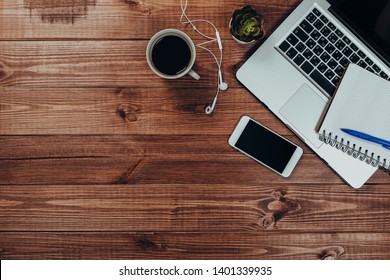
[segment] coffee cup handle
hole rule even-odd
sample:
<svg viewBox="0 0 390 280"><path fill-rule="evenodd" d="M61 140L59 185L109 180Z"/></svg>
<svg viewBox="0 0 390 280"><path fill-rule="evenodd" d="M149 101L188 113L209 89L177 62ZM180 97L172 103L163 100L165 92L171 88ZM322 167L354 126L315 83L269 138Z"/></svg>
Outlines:
<svg viewBox="0 0 390 280"><path fill-rule="evenodd" d="M198 80L200 79L200 77L196 72L191 69L188 73L188 75L189 75L195 79Z"/></svg>

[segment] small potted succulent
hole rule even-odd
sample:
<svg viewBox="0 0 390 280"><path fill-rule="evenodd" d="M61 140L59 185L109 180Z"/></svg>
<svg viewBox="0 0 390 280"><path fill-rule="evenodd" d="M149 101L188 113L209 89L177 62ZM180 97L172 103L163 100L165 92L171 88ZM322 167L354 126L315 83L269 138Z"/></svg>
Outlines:
<svg viewBox="0 0 390 280"><path fill-rule="evenodd" d="M239 43L244 44L250 43L255 41L263 37L264 33L263 25L264 21L264 17L256 11L253 7L247 5L242 8L234 11L231 18L229 26L230 32L232 35L233 39Z"/></svg>

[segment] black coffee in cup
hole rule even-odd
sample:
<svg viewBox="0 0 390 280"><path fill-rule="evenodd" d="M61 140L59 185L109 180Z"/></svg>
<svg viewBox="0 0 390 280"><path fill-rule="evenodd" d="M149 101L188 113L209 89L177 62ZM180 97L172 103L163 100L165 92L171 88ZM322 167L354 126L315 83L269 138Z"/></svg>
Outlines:
<svg viewBox="0 0 390 280"><path fill-rule="evenodd" d="M162 38L157 42L155 44L152 51L152 62L157 70L166 75L176 75L187 69L191 59L191 50L189 46L186 41L181 38L177 36L169 35Z"/></svg>
<svg viewBox="0 0 390 280"><path fill-rule="evenodd" d="M188 75L197 80L201 78L192 68L195 62L196 56L196 49L195 45L189 36L185 33L176 29L165 29L159 31L150 39L146 48L146 57L148 65L155 74L165 79L177 79L183 77L184 75Z"/></svg>

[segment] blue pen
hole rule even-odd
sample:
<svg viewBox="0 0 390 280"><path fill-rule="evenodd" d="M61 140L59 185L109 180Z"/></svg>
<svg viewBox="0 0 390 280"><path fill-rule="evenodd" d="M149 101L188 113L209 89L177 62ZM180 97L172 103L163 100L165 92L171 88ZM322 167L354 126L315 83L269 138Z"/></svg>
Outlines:
<svg viewBox="0 0 390 280"><path fill-rule="evenodd" d="M369 141L374 143L379 144L383 147L390 150L390 141L385 140L371 135L354 130L350 129L342 128L340 128L340 130L348 134L361 139Z"/></svg>

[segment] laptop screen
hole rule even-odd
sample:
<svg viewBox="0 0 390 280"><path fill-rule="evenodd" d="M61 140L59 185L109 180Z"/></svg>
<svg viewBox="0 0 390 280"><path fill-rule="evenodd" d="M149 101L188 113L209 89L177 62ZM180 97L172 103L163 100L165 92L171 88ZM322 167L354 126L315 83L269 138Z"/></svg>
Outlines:
<svg viewBox="0 0 390 280"><path fill-rule="evenodd" d="M386 61L389 66L390 62L390 0L373 0L369 1L365 0L327 0L332 4L330 11L333 13L348 26L364 41L380 56Z"/></svg>

